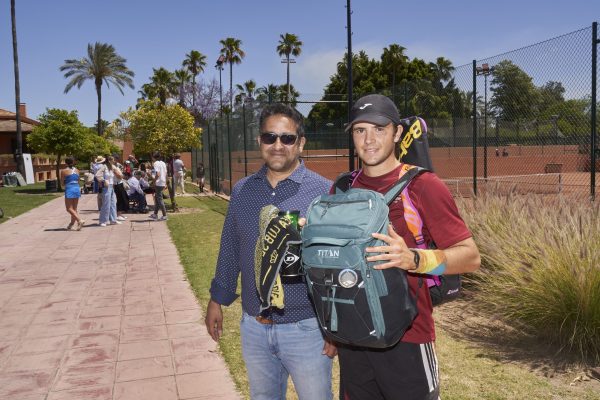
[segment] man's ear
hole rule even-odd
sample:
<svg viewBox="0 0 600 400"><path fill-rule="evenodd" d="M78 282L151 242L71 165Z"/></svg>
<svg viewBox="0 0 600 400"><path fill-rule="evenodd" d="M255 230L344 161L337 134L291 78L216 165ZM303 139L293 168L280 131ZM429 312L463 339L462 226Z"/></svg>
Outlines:
<svg viewBox="0 0 600 400"><path fill-rule="evenodd" d="M303 150L303 148L306 142L306 140L305 136L302 136L299 140L299 151L302 152Z"/></svg>
<svg viewBox="0 0 600 400"><path fill-rule="evenodd" d="M403 132L403 126L401 125L397 125L397 129L395 134L394 137L394 142L397 143L400 139Z"/></svg>

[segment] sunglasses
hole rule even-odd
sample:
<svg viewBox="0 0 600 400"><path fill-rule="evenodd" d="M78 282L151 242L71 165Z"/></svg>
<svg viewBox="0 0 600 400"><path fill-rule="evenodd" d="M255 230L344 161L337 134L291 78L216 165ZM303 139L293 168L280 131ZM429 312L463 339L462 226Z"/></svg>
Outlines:
<svg viewBox="0 0 600 400"><path fill-rule="evenodd" d="M260 139L262 143L269 145L274 144L277 140L278 137L283 145L292 145L296 143L298 136L294 134L285 133L279 134L274 133L270 132L260 133Z"/></svg>

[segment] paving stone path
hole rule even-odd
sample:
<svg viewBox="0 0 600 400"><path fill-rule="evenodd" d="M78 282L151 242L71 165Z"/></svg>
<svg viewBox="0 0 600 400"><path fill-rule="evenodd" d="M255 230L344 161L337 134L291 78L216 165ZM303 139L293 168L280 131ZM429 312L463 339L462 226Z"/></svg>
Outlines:
<svg viewBox="0 0 600 400"><path fill-rule="evenodd" d="M87 222L81 231L66 231L68 220L63 198L59 198L0 225L0 400L119 400L240 399L224 363L202 325L203 315L189 286L165 222L148 221L147 215L130 214L124 224L105 227L98 226L95 194L83 195L78 208Z"/></svg>

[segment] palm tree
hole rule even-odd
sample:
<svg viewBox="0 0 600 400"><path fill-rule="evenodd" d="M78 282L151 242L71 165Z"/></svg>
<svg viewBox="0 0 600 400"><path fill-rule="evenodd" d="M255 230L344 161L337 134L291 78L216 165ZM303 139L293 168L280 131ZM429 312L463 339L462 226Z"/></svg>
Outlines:
<svg viewBox="0 0 600 400"><path fill-rule="evenodd" d="M256 82L252 79L247 81L242 85L236 83L236 88L239 93L235 96L235 100L236 104L242 103L249 99L249 100L253 100L256 96L257 92L256 87Z"/></svg>
<svg viewBox="0 0 600 400"><path fill-rule="evenodd" d="M15 101L16 107L15 111L16 115L16 136L17 143L16 154L17 168L21 175L25 177L24 161L22 155L23 151L22 144L22 133L20 109L20 83L19 72L17 39L16 26L16 13L15 0L11 0L11 17L12 31L13 53L13 60L15 81Z"/></svg>
<svg viewBox="0 0 600 400"><path fill-rule="evenodd" d="M278 46L276 48L279 56L285 56L287 65L287 76L286 83L289 90L290 87L290 55L298 57L301 53L301 47L303 44L303 42L299 40L298 36L290 33L286 33L285 35L281 34ZM286 100L289 101L290 95L290 91L288 90Z"/></svg>
<svg viewBox="0 0 600 400"><path fill-rule="evenodd" d="M437 91L441 94L443 87L443 81L449 81L452 76L452 73L455 69L451 61L442 57L438 57L435 63L430 63L429 65L432 71L435 78L434 85Z"/></svg>
<svg viewBox="0 0 600 400"><path fill-rule="evenodd" d="M180 99L179 102L180 106L185 107L184 100L184 86L192 80L192 76L188 70L184 69L180 69L174 71L174 77L179 87L179 95ZM195 91L194 87L192 91L193 95L192 108L195 109L195 102L194 95Z"/></svg>
<svg viewBox="0 0 600 400"><path fill-rule="evenodd" d="M274 84L269 84L266 86L260 87L257 91L258 96L258 100L265 102L269 102L270 103L274 101L279 101L279 87Z"/></svg>
<svg viewBox="0 0 600 400"><path fill-rule="evenodd" d="M406 78L405 74L406 65L409 59L404 53L406 48L397 44L392 44L388 47L384 48L381 58L383 67L390 72L392 89L393 91L395 86L397 79L396 79L399 72L404 72L401 76L402 78Z"/></svg>
<svg viewBox="0 0 600 400"><path fill-rule="evenodd" d="M165 105L167 99L177 92L177 83L174 74L167 70L163 66L157 69L153 67L153 76L150 77L151 85L154 89L157 97L158 97L161 104Z"/></svg>
<svg viewBox="0 0 600 400"><path fill-rule="evenodd" d="M233 91L232 68L233 64L240 64L242 59L245 57L245 53L240 47L242 43L241 40L230 37L226 38L219 41L222 46L221 53L225 57L225 62L229 64L230 68L230 110L233 110Z"/></svg>
<svg viewBox="0 0 600 400"><path fill-rule="evenodd" d="M186 54L186 58L183 62L182 65L191 73L192 77L193 88L192 93L192 107L195 108L195 96L196 76L200 73L204 72L204 68L206 65L206 56L196 50L191 50L190 53Z"/></svg>
<svg viewBox="0 0 600 400"><path fill-rule="evenodd" d="M102 96L101 91L102 83L105 82L108 88L111 83L124 95L122 87L126 85L133 89L134 87L133 82L134 72L128 69L126 65L126 59L118 55L112 45L97 42L93 45L88 43L87 56L81 59L69 59L60 67L60 71L66 71L64 78L71 78L64 91L66 94L74 85L79 89L87 79L94 80L98 101L98 115L97 120L98 134L102 135L101 112L101 100Z"/></svg>

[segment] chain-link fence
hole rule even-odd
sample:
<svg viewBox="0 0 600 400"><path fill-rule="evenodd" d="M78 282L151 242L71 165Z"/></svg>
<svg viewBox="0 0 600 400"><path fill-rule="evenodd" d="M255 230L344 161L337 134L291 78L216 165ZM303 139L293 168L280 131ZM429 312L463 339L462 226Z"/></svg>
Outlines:
<svg viewBox="0 0 600 400"><path fill-rule="evenodd" d="M392 98L403 116L419 115L427 122L430 153L435 171L456 194L467 195L488 190L546 193L566 193L586 196L592 193L592 109L598 106L592 100L592 56L593 26L537 44L454 68L436 69L439 79L403 81L394 87L378 91ZM262 164L257 144L259 112L264 103L253 101L236 106L232 113L208 122L204 128L201 151L195 152L193 161L205 164L207 182L213 191L228 193L238 180L257 171ZM306 144L303 158L308 167L331 179L349 169L349 135L343 130L348 119L346 95L312 96L297 96L292 103L305 117ZM355 93L355 99L368 93ZM599 160L595 171L600 171Z"/></svg>

